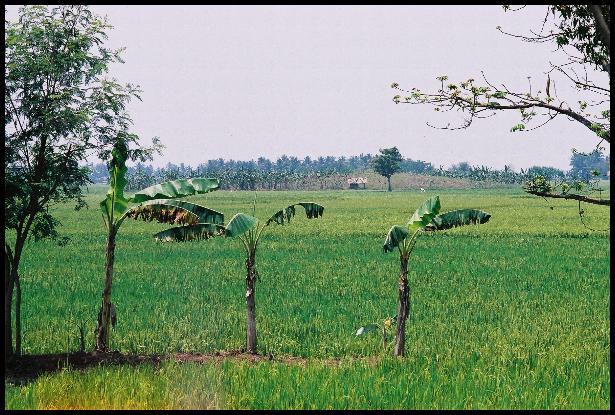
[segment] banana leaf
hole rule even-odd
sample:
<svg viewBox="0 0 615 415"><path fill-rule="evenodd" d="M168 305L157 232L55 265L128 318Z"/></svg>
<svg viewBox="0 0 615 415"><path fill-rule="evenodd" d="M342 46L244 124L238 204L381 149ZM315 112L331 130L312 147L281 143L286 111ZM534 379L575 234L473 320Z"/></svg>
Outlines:
<svg viewBox="0 0 615 415"><path fill-rule="evenodd" d="M192 178L190 179L181 179L169 181L148 187L134 194L130 201L134 203L140 203L148 200L159 199L168 199L188 196L196 194L203 194L211 191L218 190L219 186L218 179L212 178Z"/></svg>
<svg viewBox="0 0 615 415"><path fill-rule="evenodd" d="M223 235L225 230L222 225L210 223L200 223L198 224L181 226L168 229L155 234L154 237L157 241L164 242L179 242L201 240Z"/></svg>
<svg viewBox="0 0 615 415"><path fill-rule="evenodd" d="M148 221L156 220L161 223L178 224L183 225L187 224L192 225L199 223L210 223L223 225L225 216L221 213L203 206L182 200L171 200L157 199L144 202L126 211L122 220L126 217Z"/></svg>
<svg viewBox="0 0 615 415"><path fill-rule="evenodd" d="M123 140L119 139L115 144L112 150L112 158L109 169L110 181L109 189L104 200L100 202L100 207L102 211L106 226L114 225L117 220L127 211L130 200L124 197L123 191L127 183L126 175L127 169L125 162L128 156L128 149L126 144Z"/></svg>
<svg viewBox="0 0 615 415"><path fill-rule="evenodd" d="M414 233L418 229L423 228L431 223L434 217L439 213L441 206L439 196L433 196L424 202L414 213L407 224L409 233Z"/></svg>
<svg viewBox="0 0 615 415"><path fill-rule="evenodd" d="M425 227L425 230L432 231L449 229L455 227L473 224L483 224L490 220L491 215L487 212L475 209L461 209L452 211L451 211L435 216L430 224Z"/></svg>
<svg viewBox="0 0 615 415"><path fill-rule="evenodd" d="M258 222L258 219L252 216L241 213L237 213L229 222L225 228L225 233L227 236L234 237L243 234L256 226Z"/></svg>
<svg viewBox="0 0 615 415"><path fill-rule="evenodd" d="M391 252L404 240L408 237L409 233L408 229L404 226L395 225L390 228L388 233L383 246L384 252Z"/></svg>
<svg viewBox="0 0 615 415"><path fill-rule="evenodd" d="M306 215L308 219L317 218L322 216L324 212L324 207L318 204L311 202L299 202L280 210L273 215L267 220L266 224L267 226L273 223L282 225L285 223L290 223L291 218L295 216L296 211L295 206L301 206L305 209Z"/></svg>
<svg viewBox="0 0 615 415"><path fill-rule="evenodd" d="M362 335L378 330L379 326L375 324L369 324L369 325L361 327L356 331L355 336L359 336Z"/></svg>

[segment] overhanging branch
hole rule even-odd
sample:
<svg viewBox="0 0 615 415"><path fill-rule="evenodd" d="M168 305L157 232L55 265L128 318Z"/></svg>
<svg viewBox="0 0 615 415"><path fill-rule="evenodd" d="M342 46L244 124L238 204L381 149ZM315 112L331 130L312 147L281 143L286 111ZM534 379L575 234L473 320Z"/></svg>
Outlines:
<svg viewBox="0 0 615 415"><path fill-rule="evenodd" d="M583 195L573 194L559 194L543 192L526 190L527 193L538 196L549 198L558 198L570 200L575 200L584 202L592 204L610 206L610 199L597 199L588 197Z"/></svg>
<svg viewBox="0 0 615 415"><path fill-rule="evenodd" d="M600 34L602 40L609 51L610 49L610 30L608 25L606 22L601 9L599 5L590 5L589 7L593 15L596 22L596 26Z"/></svg>

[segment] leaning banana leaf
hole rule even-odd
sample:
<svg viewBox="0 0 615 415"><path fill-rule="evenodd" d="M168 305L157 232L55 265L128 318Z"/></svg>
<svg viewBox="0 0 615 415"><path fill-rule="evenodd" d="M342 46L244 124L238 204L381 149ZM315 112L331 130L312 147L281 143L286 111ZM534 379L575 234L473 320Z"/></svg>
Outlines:
<svg viewBox="0 0 615 415"><path fill-rule="evenodd" d="M409 233L407 227L397 225L393 225L390 229L388 233L383 246L384 252L391 252L404 240L408 237Z"/></svg>
<svg viewBox="0 0 615 415"><path fill-rule="evenodd" d="M128 210L124 215L122 220L126 217L148 221L156 220L161 223L177 224L182 225L188 224L193 225L199 223L211 223L223 225L225 216L221 213L200 205L181 200L173 200L157 199L144 202Z"/></svg>
<svg viewBox="0 0 615 415"><path fill-rule="evenodd" d="M228 236L233 237L241 235L253 228L257 225L258 219L252 216L241 213L237 213L228 223L225 228L225 234Z"/></svg>
<svg viewBox="0 0 615 415"><path fill-rule="evenodd" d="M355 336L359 336L370 332L375 331L379 328L379 326L375 324L369 324L369 325L361 327L356 331Z"/></svg>
<svg viewBox="0 0 615 415"><path fill-rule="evenodd" d="M193 178L191 179L180 179L166 182L151 186L137 192L130 200L132 203L140 203L144 201L156 199L168 199L188 196L196 194L202 194L219 189L218 179L212 178Z"/></svg>
<svg viewBox="0 0 615 415"><path fill-rule="evenodd" d="M418 229L423 228L432 222L432 220L439 212L441 207L440 202L439 196L433 196L424 202L414 213L407 224L410 233L414 233Z"/></svg>
<svg viewBox="0 0 615 415"><path fill-rule="evenodd" d="M451 211L435 216L430 224L425 227L425 230L432 231L449 229L455 227L473 224L482 224L487 222L492 215L482 210L472 209L461 209L457 210Z"/></svg>
<svg viewBox="0 0 615 415"><path fill-rule="evenodd" d="M128 208L128 204L130 200L125 198L123 192L127 182L126 176L127 168L125 163L128 156L128 149L124 141L120 139L116 142L112 151L112 158L109 169L110 181L109 189L105 199L99 203L103 213L103 217L107 226L112 225L117 221Z"/></svg>
<svg viewBox="0 0 615 415"><path fill-rule="evenodd" d="M166 242L170 242L172 241L179 242L208 239L216 236L220 236L224 234L224 227L220 225L211 223L200 223L193 225L187 225L171 228L155 234L154 237L157 241Z"/></svg>
<svg viewBox="0 0 615 415"><path fill-rule="evenodd" d="M283 225L285 223L289 223L292 217L294 217L296 212L295 206L299 205L305 208L306 215L308 219L317 218L322 216L324 212L324 207L318 204L311 202L300 202L289 206L277 212L273 215L267 220L266 225L269 225L274 222L274 223Z"/></svg>

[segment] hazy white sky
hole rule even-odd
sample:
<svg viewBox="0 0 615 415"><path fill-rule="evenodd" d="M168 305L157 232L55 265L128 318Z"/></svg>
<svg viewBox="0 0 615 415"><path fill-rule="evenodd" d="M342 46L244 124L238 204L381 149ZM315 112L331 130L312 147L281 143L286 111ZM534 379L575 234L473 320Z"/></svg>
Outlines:
<svg viewBox="0 0 615 415"><path fill-rule="evenodd" d="M392 81L403 87L435 91L439 84L434 77L446 73L451 81L479 78L482 69L490 81L516 88L527 86L527 76L531 76L536 85L544 86L549 61L564 62L552 45L527 44L499 33L495 28L500 25L509 32L522 33L539 28L547 8L533 5L517 13L505 12L498 6L97 6L90 7L95 13L107 16L114 29L109 32L108 47L125 47L125 64L113 66L111 75L120 81L140 84L143 102L136 101L129 107L135 123L134 129L146 144L152 136L159 136L166 149L154 162L157 167L169 162L195 165L213 158L248 160L263 156L275 159L283 154L305 157L375 154L379 148L397 146L404 156L446 166L462 161L499 168L512 163L515 169L544 164L568 170L572 147L589 152L598 143L590 131L578 123L559 118L546 127L531 132L511 133L510 128L521 120L516 113L503 113L490 119L478 120L467 130L449 131L431 129L425 122L441 126L454 119L435 112L430 106L394 105ZM558 94L563 95L570 84L557 82Z"/></svg>

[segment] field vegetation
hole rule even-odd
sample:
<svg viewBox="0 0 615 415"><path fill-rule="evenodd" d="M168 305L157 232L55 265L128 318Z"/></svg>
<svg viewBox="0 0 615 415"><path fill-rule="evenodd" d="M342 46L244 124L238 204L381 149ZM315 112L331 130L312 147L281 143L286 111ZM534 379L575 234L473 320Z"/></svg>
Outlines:
<svg viewBox="0 0 615 415"><path fill-rule="evenodd" d="M118 323L110 333L109 348L125 354L167 356L158 364L95 367L82 371L69 368L30 380L5 378L5 408L587 408L610 409L610 264L608 232L590 231L580 223L577 204L528 196L521 188L384 191L259 192L254 216L266 217L291 200L321 200L328 213L317 221L297 220L263 235L260 242L258 304L259 360L255 362L239 355L225 359L210 359L200 363L179 363L174 356L199 353L206 355L245 349L245 265L236 258L241 241L219 238L187 244L156 242L152 236L167 226L152 222L127 221L118 235L113 291ZM86 351L94 349L106 239L98 203L103 199L108 186L90 186L85 199L90 208L76 212L70 204L57 206L53 212L62 224L60 231L71 238L64 248L45 240L28 244L21 264L23 351L25 355L74 352L79 349L79 325L84 325ZM358 326L396 314L397 288L390 277L399 273L399 264L381 252L387 225L408 217L426 198L437 194L446 202L446 209L479 208L492 214L489 223L424 234L414 249L407 275L413 292L406 328L406 358L393 358L378 336L354 336ZM245 211L254 198L254 192L218 191L185 199L227 214ZM587 204L584 215L594 228L607 229L611 225L607 208Z"/></svg>

